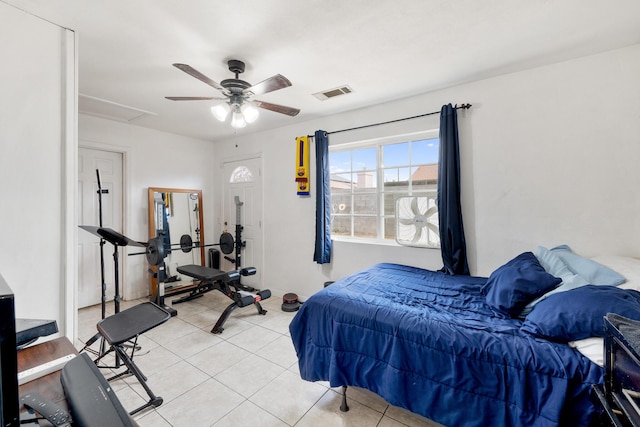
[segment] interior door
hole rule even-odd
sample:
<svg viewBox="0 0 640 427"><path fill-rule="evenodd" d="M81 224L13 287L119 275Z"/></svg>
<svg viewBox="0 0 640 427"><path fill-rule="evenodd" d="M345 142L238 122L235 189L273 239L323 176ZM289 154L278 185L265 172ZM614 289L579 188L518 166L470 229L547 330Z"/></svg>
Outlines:
<svg viewBox="0 0 640 427"><path fill-rule="evenodd" d="M122 176L123 164L122 153L86 148L79 148L78 177L79 208L78 225L100 226L99 212L100 213L97 176L96 170L99 171L101 184L103 191L101 199L102 207L102 226L122 233L122 216L123 180ZM100 238L80 228L78 232L78 264L79 268L78 279L78 308L101 304L102 292ZM103 254L106 289L106 301L113 301L114 295L114 261L113 256L114 246L106 241L103 248ZM120 295L124 294L122 287L123 258L121 249L119 254L120 288Z"/></svg>
<svg viewBox="0 0 640 427"><path fill-rule="evenodd" d="M242 228L241 240L246 243L241 252L241 267L255 267L257 271L256 275L242 277L241 283L258 289L262 287L263 248L262 227L262 191L261 158L252 158L244 160L224 163L224 186L223 213L222 217L223 223L223 231L227 231L236 237L235 233L238 214ZM221 259L221 268L226 271L234 269L234 264L227 260ZM226 257L235 257L235 252Z"/></svg>

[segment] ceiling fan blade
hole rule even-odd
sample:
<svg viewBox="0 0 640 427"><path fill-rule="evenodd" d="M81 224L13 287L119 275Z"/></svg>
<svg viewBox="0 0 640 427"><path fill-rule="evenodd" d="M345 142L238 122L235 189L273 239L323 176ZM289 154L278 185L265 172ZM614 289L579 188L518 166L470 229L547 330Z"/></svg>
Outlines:
<svg viewBox="0 0 640 427"><path fill-rule="evenodd" d="M251 103L257 107L269 110L294 117L301 111L298 109L285 106L256 100L252 100Z"/></svg>
<svg viewBox="0 0 640 427"><path fill-rule="evenodd" d="M223 100L227 98L211 97L203 97L181 96L166 96L165 98L169 100L178 101L182 101L203 100Z"/></svg>
<svg viewBox="0 0 640 427"><path fill-rule="evenodd" d="M244 90L243 91L244 94L250 93L254 95L259 95L267 93L287 87L292 85L290 81L285 77L279 74L271 77Z"/></svg>
<svg viewBox="0 0 640 427"><path fill-rule="evenodd" d="M200 80L210 86L216 89L221 91L226 94L227 90L222 86L218 83L212 80L203 74L186 64L174 63L173 65L177 68L194 77Z"/></svg>

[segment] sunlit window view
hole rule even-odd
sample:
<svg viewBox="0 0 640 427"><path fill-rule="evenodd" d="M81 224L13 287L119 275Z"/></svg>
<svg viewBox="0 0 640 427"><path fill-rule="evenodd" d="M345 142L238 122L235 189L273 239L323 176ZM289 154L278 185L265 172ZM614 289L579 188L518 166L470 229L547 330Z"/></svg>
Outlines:
<svg viewBox="0 0 640 427"><path fill-rule="evenodd" d="M438 224L436 203L438 170L439 138L389 143L380 143L343 149L331 146L329 155L331 190L331 236L363 239L396 241L406 239L420 246L439 247ZM409 197L416 199L398 202L398 199ZM397 213L396 205L400 206ZM397 235L399 230L402 236Z"/></svg>
<svg viewBox="0 0 640 427"><path fill-rule="evenodd" d="M230 174L230 183L238 183L253 182L253 176L251 172L247 167L243 166L239 166Z"/></svg>

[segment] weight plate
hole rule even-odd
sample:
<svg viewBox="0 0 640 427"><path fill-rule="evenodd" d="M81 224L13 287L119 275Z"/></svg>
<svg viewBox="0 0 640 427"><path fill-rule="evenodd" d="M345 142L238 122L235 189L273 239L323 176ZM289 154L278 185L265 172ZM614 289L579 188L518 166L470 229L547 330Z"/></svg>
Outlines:
<svg viewBox="0 0 640 427"><path fill-rule="evenodd" d="M165 257L165 250L163 242L158 238L151 238L148 242L146 253L145 253L148 263L152 265L158 265L162 263Z"/></svg>
<svg viewBox="0 0 640 427"><path fill-rule="evenodd" d="M283 302L288 303L294 303L298 301L298 295L294 293L286 293L283 297Z"/></svg>
<svg viewBox="0 0 640 427"><path fill-rule="evenodd" d="M193 242L191 236L187 234L185 234L181 236L180 241L180 246L181 250L185 253L189 253L192 250L193 246Z"/></svg>
<svg viewBox="0 0 640 427"><path fill-rule="evenodd" d="M233 237L230 233L226 232L220 236L220 248L223 253L227 255L232 253L234 249L234 241Z"/></svg>
<svg viewBox="0 0 640 427"><path fill-rule="evenodd" d="M300 308L301 304L300 302L295 302L291 303L283 302L281 307L283 312L294 312L298 310Z"/></svg>

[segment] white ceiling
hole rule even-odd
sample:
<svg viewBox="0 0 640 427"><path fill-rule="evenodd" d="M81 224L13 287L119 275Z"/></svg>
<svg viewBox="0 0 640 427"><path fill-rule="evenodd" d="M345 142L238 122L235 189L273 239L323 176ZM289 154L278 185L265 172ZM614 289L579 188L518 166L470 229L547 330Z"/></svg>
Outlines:
<svg viewBox="0 0 640 427"><path fill-rule="evenodd" d="M278 73L287 77L294 86L255 97L260 100L302 109L295 118L263 110L257 122L239 130L239 134L261 131L418 94L449 86L640 43L640 0L393 0L245 0L241 1L189 0L1 0L77 32L79 43L79 92L84 95L79 104L82 111L108 115L123 112L119 105L132 107L127 118L132 124L208 140L217 140L234 136L233 128L214 119L209 110L212 101L179 102L166 100L164 96L218 96L218 91L170 65L176 62L187 63L216 82L233 77L226 64L227 59L245 60L247 68L241 78L255 84ZM347 84L354 93L321 102L311 94Z"/></svg>

